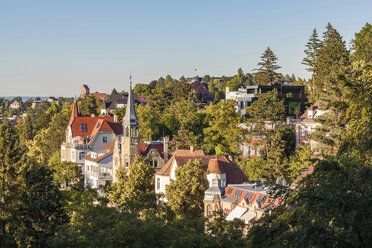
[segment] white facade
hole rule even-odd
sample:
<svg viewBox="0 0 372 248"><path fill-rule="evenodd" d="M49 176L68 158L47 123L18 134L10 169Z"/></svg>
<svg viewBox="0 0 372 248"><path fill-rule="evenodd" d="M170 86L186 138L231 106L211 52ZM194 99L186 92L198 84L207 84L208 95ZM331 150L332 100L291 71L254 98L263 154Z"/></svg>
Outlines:
<svg viewBox="0 0 372 248"><path fill-rule="evenodd" d="M232 100L236 101L236 109L239 114L245 114L245 109L252 101L252 99L256 93L260 93L259 90L258 86L246 86L238 89L238 91L230 91L228 86L226 89L225 96L226 100Z"/></svg>
<svg viewBox="0 0 372 248"><path fill-rule="evenodd" d="M112 131L99 131L93 138L91 142L90 141L90 146L91 146L93 151L95 151L113 141L116 139L116 136L114 132Z"/></svg>
<svg viewBox="0 0 372 248"><path fill-rule="evenodd" d="M84 174L85 178L85 185L93 188L97 188L100 186L105 186L108 181L111 182L112 180L112 157L113 159L112 153L108 156L96 162L89 159L91 158L96 159L94 158L98 158L101 156L105 156L105 153L101 153L91 152L90 154L90 158L86 159L85 162Z"/></svg>

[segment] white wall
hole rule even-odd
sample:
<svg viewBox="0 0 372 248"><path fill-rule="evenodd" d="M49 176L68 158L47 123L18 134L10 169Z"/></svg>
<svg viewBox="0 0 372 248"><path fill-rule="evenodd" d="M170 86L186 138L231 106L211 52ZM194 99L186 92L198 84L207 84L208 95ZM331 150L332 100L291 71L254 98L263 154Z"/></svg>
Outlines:
<svg viewBox="0 0 372 248"><path fill-rule="evenodd" d="M116 136L114 132L110 131L100 131L96 136L92 143L92 147L93 151L95 151L111 142L115 140ZM107 142L105 143L103 143L103 137L107 137Z"/></svg>

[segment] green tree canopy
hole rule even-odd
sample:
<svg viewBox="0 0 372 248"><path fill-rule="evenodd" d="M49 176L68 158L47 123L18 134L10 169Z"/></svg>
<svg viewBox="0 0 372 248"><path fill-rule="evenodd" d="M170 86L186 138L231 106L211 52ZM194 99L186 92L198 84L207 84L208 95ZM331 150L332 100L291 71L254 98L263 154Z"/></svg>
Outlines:
<svg viewBox="0 0 372 248"><path fill-rule="evenodd" d="M178 166L176 169L176 180L171 180L170 184L166 186L166 197L168 201L167 203L176 214L182 218L189 219L196 219L200 218L203 214L203 203L204 193L208 186L208 182L205 178L206 168L202 167L202 162L199 160L190 161L188 163L182 166Z"/></svg>

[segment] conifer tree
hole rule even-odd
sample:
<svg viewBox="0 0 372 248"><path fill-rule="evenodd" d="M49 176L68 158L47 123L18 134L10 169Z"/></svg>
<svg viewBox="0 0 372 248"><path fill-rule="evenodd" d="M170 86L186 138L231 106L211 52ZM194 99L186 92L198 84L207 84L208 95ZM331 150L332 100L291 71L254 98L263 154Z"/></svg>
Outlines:
<svg viewBox="0 0 372 248"><path fill-rule="evenodd" d="M267 85L271 83L279 83L283 76L275 71L280 68L282 68L281 67L277 65L277 60L278 60L276 56L270 48L268 47L262 55L261 58L261 62L258 63L259 68L255 70L258 72L255 75L256 79L261 83L259 84Z"/></svg>
<svg viewBox="0 0 372 248"><path fill-rule="evenodd" d="M354 61L359 60L363 60L367 63L371 63L372 61L372 25L368 23L366 23L366 24L359 32L355 34L355 38L352 41L352 48L353 52L352 54L352 58Z"/></svg>
<svg viewBox="0 0 372 248"><path fill-rule="evenodd" d="M19 144L19 139L15 129L9 122L5 121L6 122L0 125L0 238L0 247L10 247L15 245L12 232L12 226L14 226L16 213L15 212L19 199L19 195L17 192L17 175L19 171L18 164L22 154Z"/></svg>
<svg viewBox="0 0 372 248"><path fill-rule="evenodd" d="M315 73L314 69L317 59L319 51L321 47L321 41L319 40L317 30L314 28L313 32L306 45L306 49L307 48L304 52L305 52L306 56L301 63L307 66L306 70L313 73L312 78L312 89L311 94L313 97L315 90Z"/></svg>
<svg viewBox="0 0 372 248"><path fill-rule="evenodd" d="M339 86L338 88L337 81L338 75L346 73L347 66L350 66L349 59L349 53L345 47L345 43L342 39L341 35L335 30L329 22L323 35L322 47L319 49L317 58L315 62L314 71L316 78L315 84L318 96L320 98L323 100L331 100L340 96Z"/></svg>

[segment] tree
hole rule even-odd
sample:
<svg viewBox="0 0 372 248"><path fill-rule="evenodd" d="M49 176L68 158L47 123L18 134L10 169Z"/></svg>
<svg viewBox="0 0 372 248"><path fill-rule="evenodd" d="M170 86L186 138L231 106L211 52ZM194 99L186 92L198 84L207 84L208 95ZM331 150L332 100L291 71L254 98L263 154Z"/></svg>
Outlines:
<svg viewBox="0 0 372 248"><path fill-rule="evenodd" d="M76 163L70 162L61 161L60 151L56 151L53 155L49 161L48 165L51 170L52 170L53 174L53 181L56 186L64 188L68 188L72 186L77 188L85 186L84 185L84 177L79 167Z"/></svg>
<svg viewBox="0 0 372 248"><path fill-rule="evenodd" d="M149 104L145 105L138 105L136 111L137 115L139 119L139 132L141 140L145 141L149 141L154 140L160 137L160 127L159 120L157 117L153 107Z"/></svg>
<svg viewBox="0 0 372 248"><path fill-rule="evenodd" d="M17 175L19 171L18 163L21 158L22 154L19 143L19 139L15 129L9 122L5 121L6 122L0 125L0 191L0 247L8 247L15 246L12 231L12 227L14 225L16 214L15 215L16 205L19 200L17 181Z"/></svg>
<svg viewBox="0 0 372 248"><path fill-rule="evenodd" d="M204 135L204 144L203 146L207 153L213 153L217 151L221 151L219 155L237 155L240 151L238 144L242 144L244 137L244 131L239 125L241 122L241 117L236 113L235 106L235 102L229 100L219 102L217 105L212 105L207 108L207 120L209 123L209 127L203 129Z"/></svg>
<svg viewBox="0 0 372 248"><path fill-rule="evenodd" d="M122 123L123 122L123 118L125 114L126 110L126 105L123 107L117 108L114 112L113 110L113 114L117 116L117 120Z"/></svg>
<svg viewBox="0 0 372 248"><path fill-rule="evenodd" d="M247 241L248 247L254 247L258 244L263 247L277 247L281 246L302 247L370 247L372 243L371 237L372 217L369 205L372 198L372 186L370 182L372 178L371 165L362 161L344 157L338 157L319 161L312 174L305 177L295 191L290 191L286 200L286 204L273 209L271 215L266 215L257 222L249 231Z"/></svg>
<svg viewBox="0 0 372 248"><path fill-rule="evenodd" d="M323 39L321 48L319 49L318 54L314 68L314 72L316 76L315 85L316 89L317 99L321 98L323 100L328 101L336 98L340 96L340 89L337 83L337 79L339 74L345 74L347 67L350 65L349 60L349 53L345 47L345 43L342 39L341 35L335 30L329 22L323 35Z"/></svg>
<svg viewBox="0 0 372 248"><path fill-rule="evenodd" d="M102 100L99 98L92 95L88 95L87 97L83 99L78 103L79 109L82 115L86 115L88 116L92 115L97 116L100 114L101 106L102 108Z"/></svg>
<svg viewBox="0 0 372 248"><path fill-rule="evenodd" d="M352 48L353 52L351 58L355 61L359 60L363 60L367 63L371 63L372 61L372 25L368 23L366 23L366 24L360 31L360 32L355 34L355 38L352 41Z"/></svg>
<svg viewBox="0 0 372 248"><path fill-rule="evenodd" d="M266 122L271 122L273 128L277 124L279 124L285 121L286 115L284 100L279 98L278 91L275 89L266 93L260 94L257 95L257 100L253 102L250 106L246 108L246 113L248 117L247 122L255 126L254 130L258 130L256 131L261 132L265 129L264 128Z"/></svg>
<svg viewBox="0 0 372 248"><path fill-rule="evenodd" d="M17 226L14 231L14 237L20 247L46 247L46 240L53 235L57 226L63 223L67 220L61 204L62 196L58 189L58 187L53 184L52 172L45 166L40 165L31 160L26 160L23 165L22 172L19 181L20 189L19 187L20 199L19 204L17 207Z"/></svg>
<svg viewBox="0 0 372 248"><path fill-rule="evenodd" d="M238 165L242 170L248 179L248 180L253 181L257 181L265 178L269 178L271 174L271 169L268 165L267 161L262 158L258 157L254 157L252 158L243 158L237 162Z"/></svg>
<svg viewBox="0 0 372 248"><path fill-rule="evenodd" d="M290 182L294 181L299 174L301 170L305 167L313 165L315 161L313 152L311 150L309 146L300 146L297 150L296 148L296 152L294 155L290 156L289 163L289 169L288 167L289 172L289 176Z"/></svg>
<svg viewBox="0 0 372 248"><path fill-rule="evenodd" d="M154 193L155 185L155 172L154 168L150 166L148 162L141 156L136 156L134 162L130 165L129 170L128 176L125 167L120 167L117 173L119 181L111 186L111 188L109 191L109 197L112 203L116 204L122 208L128 207L132 209L145 209L149 207L154 205L155 201L155 191Z"/></svg>
<svg viewBox="0 0 372 248"><path fill-rule="evenodd" d="M321 47L321 43L318 37L318 34L316 29L314 28L313 32L306 45L306 48L308 48L304 51L306 55L305 59L304 57L301 63L308 67L305 69L313 73L314 69L314 65L315 66L319 50Z"/></svg>
<svg viewBox="0 0 372 248"><path fill-rule="evenodd" d="M182 218L189 219L197 219L202 216L203 210L203 204L204 192L208 187L208 181L204 177L206 172L206 168L202 166L202 162L199 160L190 161L188 163L182 166L178 166L176 169L176 180L171 180L170 184L166 186L166 197L169 203L167 203L176 214Z"/></svg>
<svg viewBox="0 0 372 248"><path fill-rule="evenodd" d="M212 237L213 237L217 247L245 247L244 231L245 225L243 221L238 219L234 219L233 221L227 221L226 216L222 211L218 211L213 214L208 220L206 224L207 233Z"/></svg>
<svg viewBox="0 0 372 248"><path fill-rule="evenodd" d="M34 133L33 126L31 118L28 113L28 115L24 118L24 122L20 125L20 137L22 141L23 145L26 141L32 140L34 136Z"/></svg>
<svg viewBox="0 0 372 248"><path fill-rule="evenodd" d="M267 85L271 83L279 83L281 79L281 77L278 73L274 72L281 67L276 64L277 62L277 58L270 48L268 47L265 51L261 57L261 62L258 63L259 68L255 70L258 72L255 74L256 78L260 83L260 84Z"/></svg>

